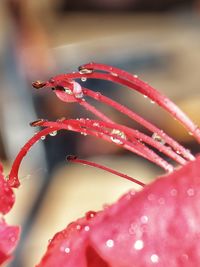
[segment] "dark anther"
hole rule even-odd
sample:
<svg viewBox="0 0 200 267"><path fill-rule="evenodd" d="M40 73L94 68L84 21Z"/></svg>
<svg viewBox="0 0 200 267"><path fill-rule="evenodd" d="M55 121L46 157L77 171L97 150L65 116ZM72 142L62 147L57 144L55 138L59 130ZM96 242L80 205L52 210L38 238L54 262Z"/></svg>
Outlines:
<svg viewBox="0 0 200 267"><path fill-rule="evenodd" d="M42 125L40 124L44 122L48 120L45 119L39 119L35 121L29 123L31 127L36 127Z"/></svg>
<svg viewBox="0 0 200 267"><path fill-rule="evenodd" d="M36 81L32 83L32 86L37 89L43 88L46 84L46 82L38 81Z"/></svg>
<svg viewBox="0 0 200 267"><path fill-rule="evenodd" d="M67 161L72 161L78 158L76 157L78 156L72 155L68 155L66 158Z"/></svg>

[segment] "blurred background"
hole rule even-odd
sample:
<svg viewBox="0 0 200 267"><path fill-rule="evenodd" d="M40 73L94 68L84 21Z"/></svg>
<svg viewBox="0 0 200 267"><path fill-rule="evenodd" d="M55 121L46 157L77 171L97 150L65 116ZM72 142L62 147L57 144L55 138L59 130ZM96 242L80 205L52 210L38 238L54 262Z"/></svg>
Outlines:
<svg viewBox="0 0 200 267"><path fill-rule="evenodd" d="M75 71L79 65L92 61L113 65L134 73L173 99L196 123L200 125L200 99L199 80L200 58L200 0L194 0L74 0L2 0L0 4L0 106L0 160L4 162L5 171L8 175L11 164L20 148L36 132L28 124L38 118L47 118L53 120L64 116L68 118L91 117L88 113L75 104L67 104L60 102L50 90L35 91L31 86L33 80L45 80L59 73ZM21 242L11 267L30 267L38 263L54 233L62 229L71 221L83 215L86 211L100 209L103 204L112 203L123 193L136 186L131 183L98 170L66 163L66 155L73 154L102 163L147 182L163 172L150 163L111 144L105 144L93 138L81 136L72 133L60 132L54 137L50 136L38 143L27 156L23 163L20 177L22 185L16 193L17 201L13 210L8 216L9 223L23 224L23 231ZM191 136L158 108L150 103L138 94L112 84L100 81L91 81L87 80L84 85L119 101L153 122L195 153L199 150ZM123 116L104 106L103 110L116 121L135 127L135 124L129 121ZM97 104L97 108L103 108Z"/></svg>

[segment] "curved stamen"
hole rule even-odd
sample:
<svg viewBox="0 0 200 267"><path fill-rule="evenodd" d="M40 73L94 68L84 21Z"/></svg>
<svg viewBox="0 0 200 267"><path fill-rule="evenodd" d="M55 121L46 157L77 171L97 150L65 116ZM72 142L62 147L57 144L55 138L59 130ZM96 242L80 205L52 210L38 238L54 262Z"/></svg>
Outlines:
<svg viewBox="0 0 200 267"><path fill-rule="evenodd" d="M178 107L168 98L155 89L145 82L144 82L138 78L138 77L118 68L102 64L96 63L89 63L79 67L82 69L90 69L91 71L98 70L105 71L111 74L112 75L114 74L124 79L131 81L134 85L136 90L147 96L152 100L162 107L166 110L184 126L190 133L194 135L198 142L200 142L200 130L198 126L194 124L190 118Z"/></svg>
<svg viewBox="0 0 200 267"><path fill-rule="evenodd" d="M131 89L136 90L143 94L147 96L162 107L164 108L176 118L180 121L180 116L177 117L176 115L179 114L182 114L182 117L185 118L185 122L187 125L186 121L190 121L193 126L193 128L196 128L189 118L171 101L166 97L161 94L147 84L146 83L142 82L142 86L145 84L147 85L145 87L137 87L134 85L136 84L131 81L122 78L118 76L114 76L111 74L94 72L92 73L87 74L87 78L96 79L100 79L114 82L128 87ZM171 146L173 145L174 147L173 149L184 156L186 159L193 160L195 159L193 155L186 149L185 149L179 145L179 147L177 142L171 142L169 138L168 137L168 141ZM83 75L77 72L74 73L64 74L54 77L54 82L55 80L57 84L60 83L62 84L65 80L72 79L78 79L82 77L83 77ZM159 130L159 134L155 131L154 132L156 133L160 136L165 140L166 134ZM45 85L48 87L50 87L54 85L50 82ZM171 106L167 107L166 103L171 103ZM153 90L148 91L149 87ZM188 129L192 127L187 126ZM179 109L180 113L177 113ZM192 129L190 129L191 131L190 132L192 133ZM172 103L173 105L175 107L172 107ZM139 78L135 78L133 79L137 79ZM183 120L182 123L183 125Z"/></svg>
<svg viewBox="0 0 200 267"><path fill-rule="evenodd" d="M133 137L132 136L132 140L128 141L116 134L113 134L109 132L102 128L108 128L111 130L115 129L119 131L124 130L124 134L130 135L130 133L126 127L122 125L114 123L103 122L94 120L85 119L81 118L78 122L79 127L78 132L82 132L82 133L91 135L97 137L101 138L109 142L113 142L113 139L118 141L119 142L115 142L117 146L118 145L149 160L149 161L153 162L162 168L169 172L173 172L173 167L172 165L168 163L154 152L144 145L139 141ZM76 124L77 127L77 120L65 120L67 121L57 122L41 122L40 126L45 127L62 127L62 129L72 130L73 131L77 131L77 129L70 128L72 127L67 125L70 123L70 125ZM89 129L85 127L89 127L91 129Z"/></svg>
<svg viewBox="0 0 200 267"><path fill-rule="evenodd" d="M131 177L127 175L112 169L112 168L107 167L103 165L89 161L81 159L79 159L75 156L70 155L68 156L67 157L67 161L75 163L79 163L90 166L109 172L113 174L121 177L137 184L143 187L145 186L145 184L136 179Z"/></svg>

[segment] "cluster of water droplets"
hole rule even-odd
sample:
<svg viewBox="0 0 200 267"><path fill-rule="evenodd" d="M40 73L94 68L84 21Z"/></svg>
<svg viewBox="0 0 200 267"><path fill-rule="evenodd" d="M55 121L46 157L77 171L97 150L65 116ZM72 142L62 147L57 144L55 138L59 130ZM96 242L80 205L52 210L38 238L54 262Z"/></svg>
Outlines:
<svg viewBox="0 0 200 267"><path fill-rule="evenodd" d="M117 135L122 139L126 140L126 136L125 133L117 129L113 129L111 132L112 135ZM119 144L124 144L122 143L124 142L116 137L111 136L111 139L114 143Z"/></svg>

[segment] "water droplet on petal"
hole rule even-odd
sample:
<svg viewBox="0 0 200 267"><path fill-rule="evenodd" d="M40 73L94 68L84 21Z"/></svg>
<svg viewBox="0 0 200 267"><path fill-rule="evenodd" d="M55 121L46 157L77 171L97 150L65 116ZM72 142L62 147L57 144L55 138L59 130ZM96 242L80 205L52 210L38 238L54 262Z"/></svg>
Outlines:
<svg viewBox="0 0 200 267"><path fill-rule="evenodd" d="M136 242L134 244L134 248L137 250L139 250L143 249L144 245L144 242L141 240L136 240Z"/></svg>
<svg viewBox="0 0 200 267"><path fill-rule="evenodd" d="M84 229L85 231L89 231L90 229L90 227L89 226L85 226Z"/></svg>
<svg viewBox="0 0 200 267"><path fill-rule="evenodd" d="M71 248L67 247L64 249L64 252L68 254L69 252L70 254L70 249Z"/></svg>
<svg viewBox="0 0 200 267"><path fill-rule="evenodd" d="M153 254L152 253L151 258L152 263L158 263L159 262L159 258L157 254Z"/></svg>
<svg viewBox="0 0 200 267"><path fill-rule="evenodd" d="M146 224L148 221L148 217L145 215L141 217L141 222L142 224Z"/></svg>
<svg viewBox="0 0 200 267"><path fill-rule="evenodd" d="M138 75L133 75L134 78L138 78Z"/></svg>
<svg viewBox="0 0 200 267"><path fill-rule="evenodd" d="M111 239L110 239L106 241L106 245L107 247L112 248L114 245L114 241Z"/></svg>
<svg viewBox="0 0 200 267"><path fill-rule="evenodd" d="M156 102L152 100L151 99L150 103L153 104Z"/></svg>
<svg viewBox="0 0 200 267"><path fill-rule="evenodd" d="M41 140L45 140L46 137L45 136L41 136Z"/></svg>

